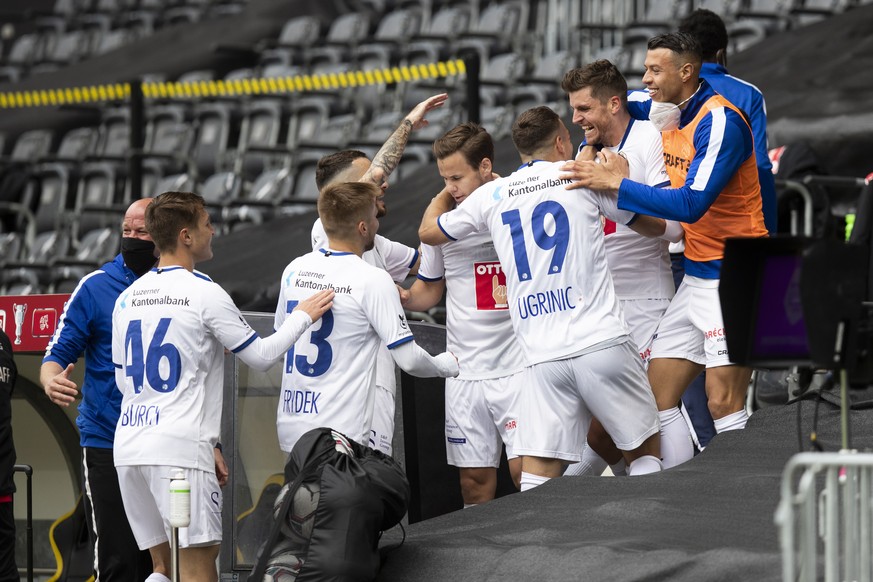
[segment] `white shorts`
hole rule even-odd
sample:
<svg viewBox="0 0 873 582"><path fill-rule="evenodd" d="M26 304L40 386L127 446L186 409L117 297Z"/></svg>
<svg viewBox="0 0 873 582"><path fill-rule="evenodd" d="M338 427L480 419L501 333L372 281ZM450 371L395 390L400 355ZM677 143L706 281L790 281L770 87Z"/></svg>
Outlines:
<svg viewBox="0 0 873 582"><path fill-rule="evenodd" d="M630 331L632 340L637 347L642 361L647 368L650 359L652 343L660 321L664 313L670 304L670 299L628 299L619 301Z"/></svg>
<svg viewBox="0 0 873 582"><path fill-rule="evenodd" d="M139 549L144 550L169 541L171 535L169 497L170 476L174 467L145 465L141 466L118 466L117 471L120 490L126 514ZM222 529L221 516L223 497L215 472L192 469L183 469L191 488L191 517L189 527L179 529L180 548L218 545L222 539Z"/></svg>
<svg viewBox="0 0 873 582"><path fill-rule="evenodd" d="M718 290L719 279L703 279L686 275L682 283L662 318L653 342L651 358L675 358L688 360L712 368L731 364L729 357Z"/></svg>
<svg viewBox="0 0 873 582"><path fill-rule="evenodd" d="M534 456L576 462L580 461L592 415L599 419L620 450L632 450L640 446L645 440L659 431L659 417L654 397L635 348L628 341L568 359L536 364L526 369L527 376L522 385L519 407L519 431L516 437L515 453L521 456Z"/></svg>
<svg viewBox="0 0 873 582"><path fill-rule="evenodd" d="M368 444L370 448L380 451L388 455L392 454L393 449L392 445L395 421L395 395L393 391L377 385L375 395L372 421Z"/></svg>
<svg viewBox="0 0 873 582"><path fill-rule="evenodd" d="M394 439L394 392L378 385L376 387L376 394L373 400L373 420L370 424L370 439L367 443L371 449L381 451L389 456L393 450L392 443Z"/></svg>
<svg viewBox="0 0 873 582"><path fill-rule="evenodd" d="M502 445L505 444L507 457L511 459L516 457L513 446L517 427L517 410L522 372L495 379L465 380L447 377L445 389L445 413L446 455L448 464L458 467L499 467Z"/></svg>

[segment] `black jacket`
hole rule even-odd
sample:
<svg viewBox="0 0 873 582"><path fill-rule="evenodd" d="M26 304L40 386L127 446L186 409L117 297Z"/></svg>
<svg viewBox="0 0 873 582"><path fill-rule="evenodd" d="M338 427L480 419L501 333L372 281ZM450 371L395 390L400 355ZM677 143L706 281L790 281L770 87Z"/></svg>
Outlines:
<svg viewBox="0 0 873 582"><path fill-rule="evenodd" d="M11 403L12 392L17 378L17 368L13 359L12 346L8 336L0 328L0 497L13 493L15 489L13 477L13 469L16 459L12 432Z"/></svg>

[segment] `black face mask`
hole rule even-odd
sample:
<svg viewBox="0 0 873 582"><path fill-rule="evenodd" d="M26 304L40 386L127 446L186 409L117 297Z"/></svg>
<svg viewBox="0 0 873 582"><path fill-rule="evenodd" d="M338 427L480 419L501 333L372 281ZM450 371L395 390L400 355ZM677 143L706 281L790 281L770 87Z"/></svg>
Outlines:
<svg viewBox="0 0 873 582"><path fill-rule="evenodd" d="M155 251L155 244L151 241L128 237L121 238L121 253L127 267L130 268L139 278L153 267L156 262Z"/></svg>

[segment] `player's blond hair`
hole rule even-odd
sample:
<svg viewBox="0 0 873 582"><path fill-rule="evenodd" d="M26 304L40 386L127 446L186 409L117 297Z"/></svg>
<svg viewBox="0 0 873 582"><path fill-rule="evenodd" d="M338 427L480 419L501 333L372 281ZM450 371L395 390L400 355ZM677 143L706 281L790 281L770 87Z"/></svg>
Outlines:
<svg viewBox="0 0 873 582"><path fill-rule="evenodd" d="M376 198L381 194L381 189L373 183L367 182L341 182L327 185L321 192L317 204L318 211L325 231L329 238L348 239L353 235L359 222L367 220L374 207Z"/></svg>

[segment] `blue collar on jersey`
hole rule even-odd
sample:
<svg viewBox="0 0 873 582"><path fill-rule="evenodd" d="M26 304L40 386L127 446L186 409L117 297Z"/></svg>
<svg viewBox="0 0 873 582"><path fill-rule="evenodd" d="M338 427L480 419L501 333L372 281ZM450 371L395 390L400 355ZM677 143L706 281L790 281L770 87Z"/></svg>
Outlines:
<svg viewBox="0 0 873 582"><path fill-rule="evenodd" d="M630 133L635 120L631 117L627 126L626 130L618 147L617 151L621 151Z"/></svg>
<svg viewBox="0 0 873 582"><path fill-rule="evenodd" d="M628 137L632 127L635 120L632 116L626 128L626 130L618 147L617 151L621 151ZM581 151L582 148L588 145L584 137L582 141L577 149L577 153ZM601 144L594 144L594 146L599 152L605 147Z"/></svg>
<svg viewBox="0 0 873 582"><path fill-rule="evenodd" d="M518 171L526 167L531 167L536 163L541 162L545 162L545 160L535 159L528 162L522 164L518 167Z"/></svg>
<svg viewBox="0 0 873 582"><path fill-rule="evenodd" d="M319 248L319 252L323 253L326 257L329 256L338 256L351 255L355 253L350 252L346 252L327 250L323 248Z"/></svg>
<svg viewBox="0 0 873 582"><path fill-rule="evenodd" d="M180 266L172 266L168 267L156 267L151 269L151 272L155 272L159 274L161 273L168 272L180 269L184 269L184 267Z"/></svg>

